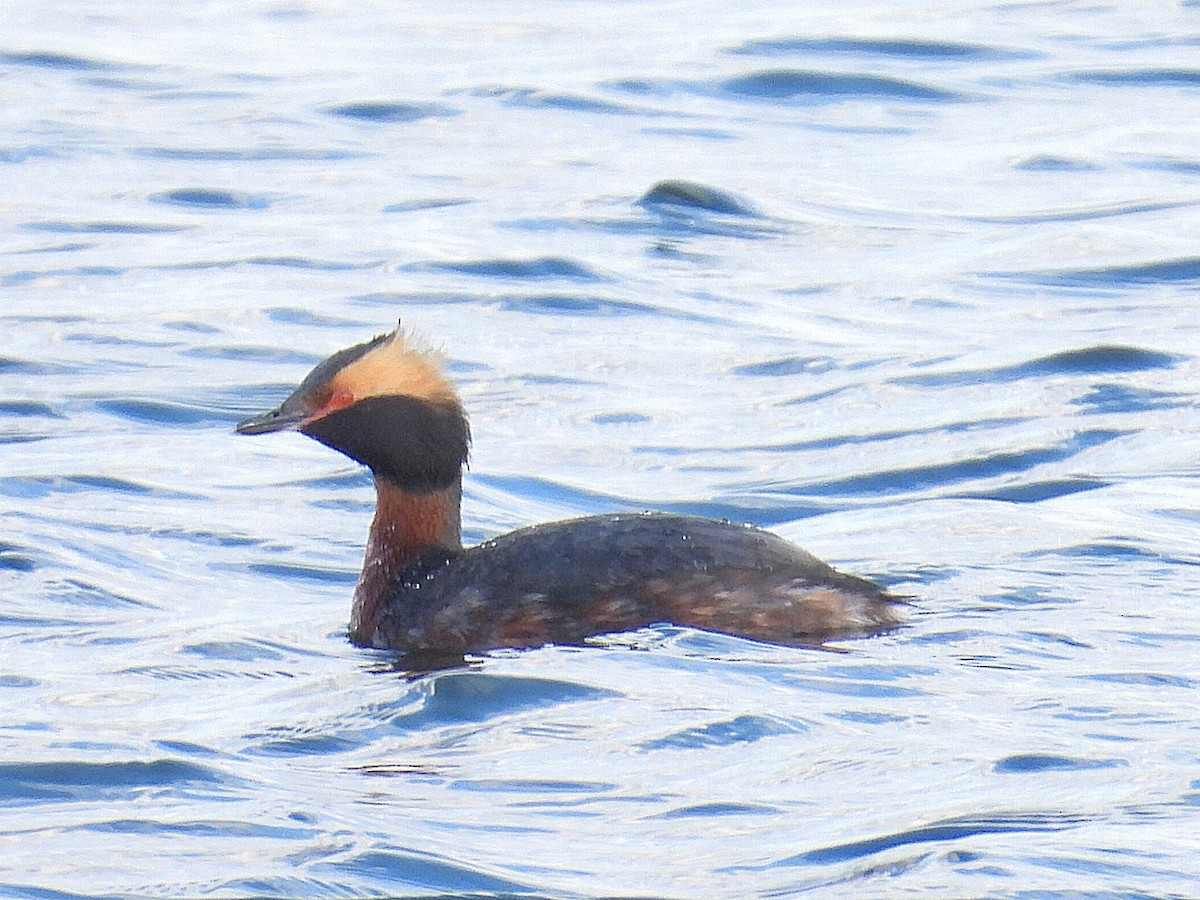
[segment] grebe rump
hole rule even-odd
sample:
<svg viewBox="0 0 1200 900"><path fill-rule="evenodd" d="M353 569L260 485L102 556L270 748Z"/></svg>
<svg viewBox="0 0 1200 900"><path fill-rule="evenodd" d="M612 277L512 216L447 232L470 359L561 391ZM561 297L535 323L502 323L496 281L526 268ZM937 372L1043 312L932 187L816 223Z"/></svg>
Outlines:
<svg viewBox="0 0 1200 900"><path fill-rule="evenodd" d="M377 506L351 616L350 638L361 646L452 654L581 642L589 636L632 630L656 623L671 623L784 644L811 644L834 637L872 634L899 624L898 600L870 581L839 572L780 537L760 529L692 516L647 513L590 516L524 528L463 550L460 535L461 474L470 442L469 426L459 398L443 374L441 357L411 344L400 329L336 353L318 365L278 409L239 423L241 435L296 429L370 467L376 481Z"/></svg>

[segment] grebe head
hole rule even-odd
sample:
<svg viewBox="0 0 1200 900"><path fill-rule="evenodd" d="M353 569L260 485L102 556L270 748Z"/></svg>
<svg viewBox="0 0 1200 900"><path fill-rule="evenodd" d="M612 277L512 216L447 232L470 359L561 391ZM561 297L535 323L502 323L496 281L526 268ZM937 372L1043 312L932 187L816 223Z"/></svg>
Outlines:
<svg viewBox="0 0 1200 900"><path fill-rule="evenodd" d="M377 476L415 493L447 489L457 483L468 454L470 432L461 402L443 372L443 360L438 353L416 345L400 329L335 353L312 370L293 393L276 409L238 423L236 432L251 435L286 430L297 430L365 465Z"/></svg>

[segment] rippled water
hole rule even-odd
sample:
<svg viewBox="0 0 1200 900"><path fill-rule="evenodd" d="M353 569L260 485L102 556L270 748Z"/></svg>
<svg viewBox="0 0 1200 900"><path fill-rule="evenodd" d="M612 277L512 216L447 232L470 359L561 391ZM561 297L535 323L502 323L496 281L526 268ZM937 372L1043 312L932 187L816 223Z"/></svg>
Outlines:
<svg viewBox="0 0 1200 900"><path fill-rule="evenodd" d="M153 5L13 1L0 14L0 298L0 894L39 898L71 895L692 897L883 896L1194 896L1200 892L1200 644L1196 398L1200 390L1200 6L1062 3L995 5L632 3L377 5L306 2ZM344 630L374 494L366 474L310 440L234 438L232 423L275 403L326 353L390 328L397 317L447 350L477 435L463 512L469 540L567 514L653 507L754 521L915 598L912 624L888 636L802 651L667 627L577 647L495 655L464 669L412 677L347 642Z"/></svg>

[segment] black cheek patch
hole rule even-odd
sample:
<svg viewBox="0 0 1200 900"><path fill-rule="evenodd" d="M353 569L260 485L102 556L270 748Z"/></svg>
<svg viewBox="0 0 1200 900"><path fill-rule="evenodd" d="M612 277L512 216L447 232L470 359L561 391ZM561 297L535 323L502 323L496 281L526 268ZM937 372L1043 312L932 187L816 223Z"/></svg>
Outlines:
<svg viewBox="0 0 1200 900"><path fill-rule="evenodd" d="M455 483L467 458L470 439L468 423L461 407L455 403L442 403L405 396L383 396L367 398L313 422L301 429L307 435L371 468L376 476L386 478L405 490L423 492L445 489Z"/></svg>

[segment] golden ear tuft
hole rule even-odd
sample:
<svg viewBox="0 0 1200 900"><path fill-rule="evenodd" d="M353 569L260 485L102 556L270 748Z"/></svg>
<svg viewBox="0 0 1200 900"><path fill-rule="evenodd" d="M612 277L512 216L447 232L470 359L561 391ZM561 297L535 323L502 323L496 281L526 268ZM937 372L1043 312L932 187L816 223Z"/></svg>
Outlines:
<svg viewBox="0 0 1200 900"><path fill-rule="evenodd" d="M442 354L426 345L398 323L397 327L386 340L338 373L333 380L334 389L347 391L357 400L378 396L400 395L438 402L459 402L457 395L444 373L445 360Z"/></svg>

